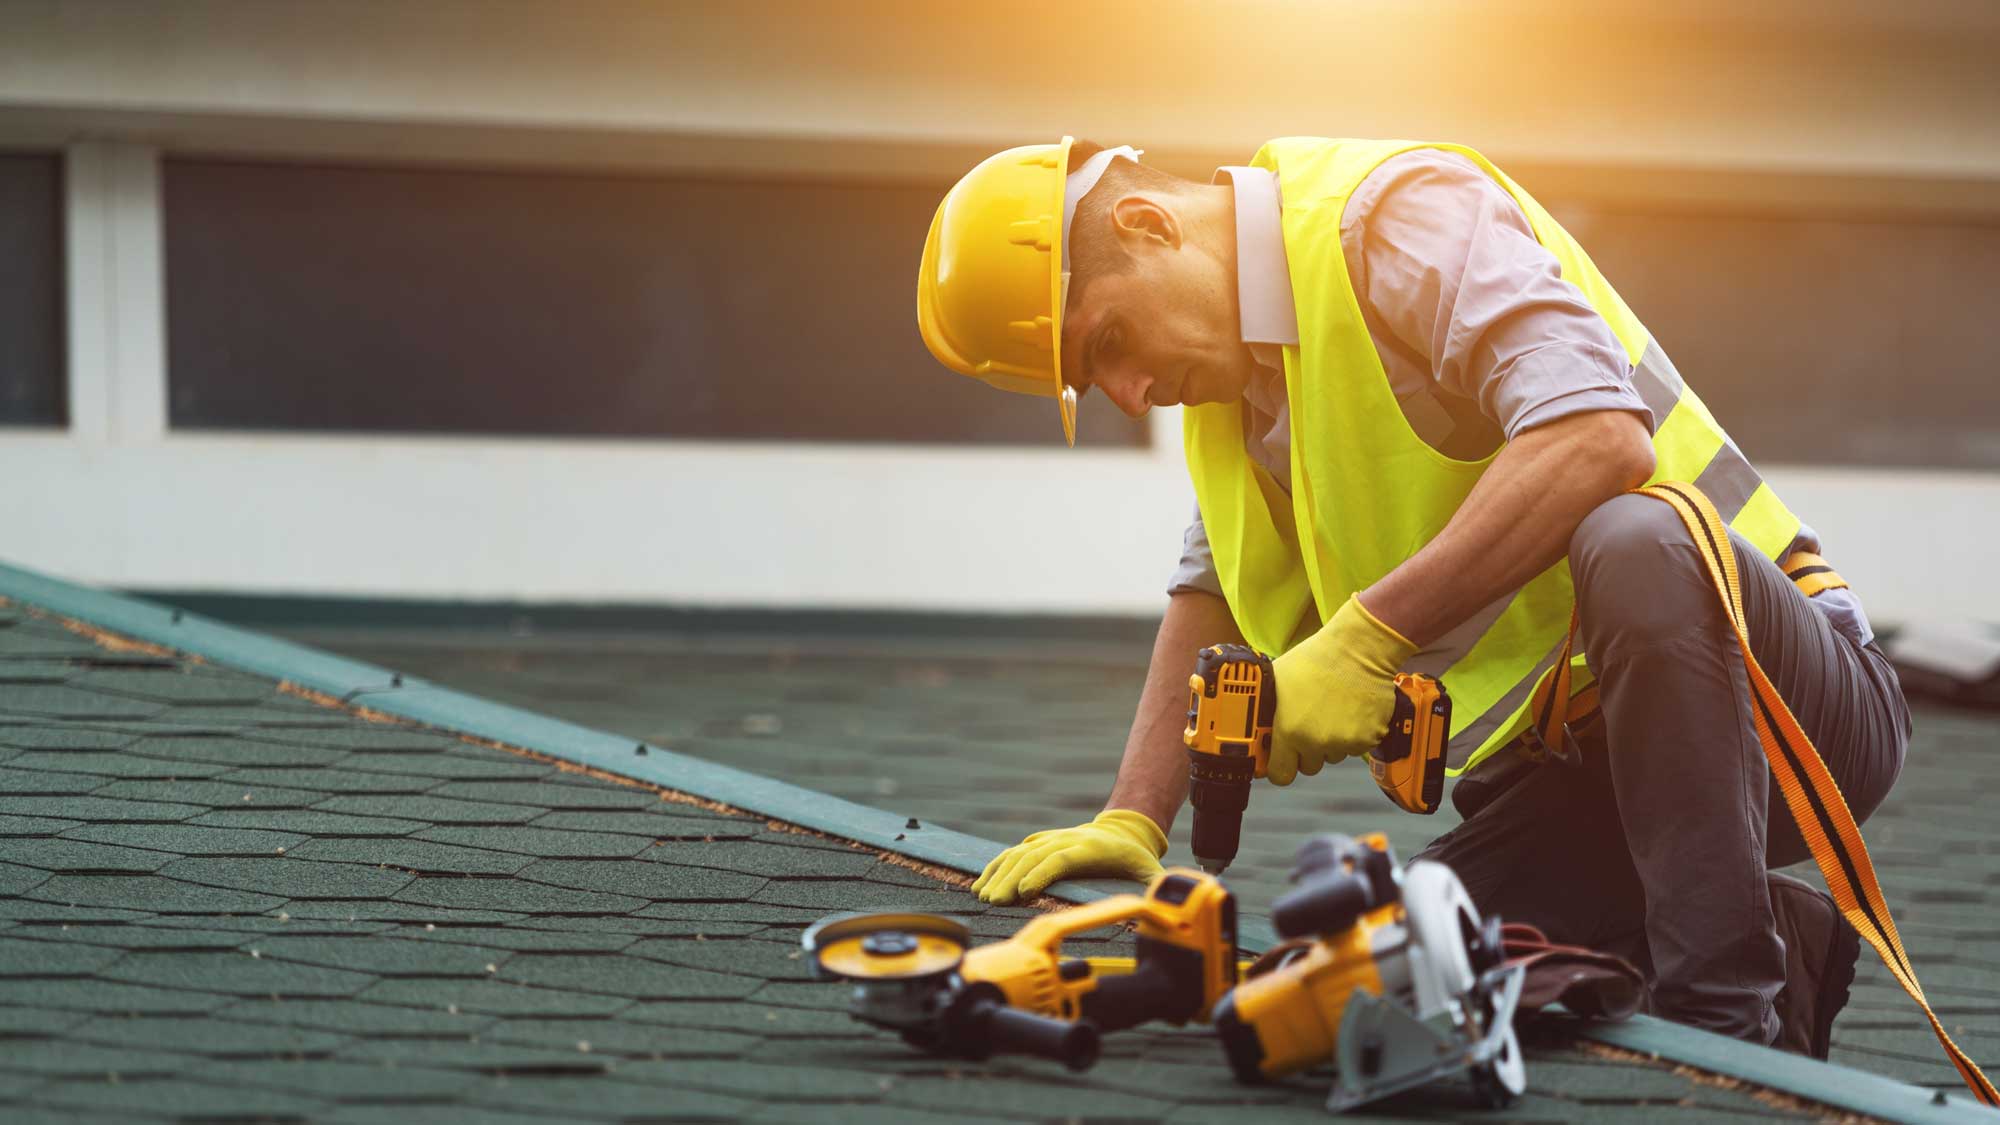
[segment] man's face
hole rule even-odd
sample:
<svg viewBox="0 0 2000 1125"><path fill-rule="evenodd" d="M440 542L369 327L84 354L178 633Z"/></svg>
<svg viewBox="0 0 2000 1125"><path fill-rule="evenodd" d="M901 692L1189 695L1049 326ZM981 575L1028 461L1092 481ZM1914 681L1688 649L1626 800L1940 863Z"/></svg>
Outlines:
<svg viewBox="0 0 2000 1125"><path fill-rule="evenodd" d="M1239 400L1256 363L1241 337L1232 270L1193 240L1131 239L1133 263L1129 270L1088 279L1065 320L1062 352L1064 378L1082 394L1094 387L1102 391L1122 412L1137 419L1155 405L1191 405Z"/></svg>

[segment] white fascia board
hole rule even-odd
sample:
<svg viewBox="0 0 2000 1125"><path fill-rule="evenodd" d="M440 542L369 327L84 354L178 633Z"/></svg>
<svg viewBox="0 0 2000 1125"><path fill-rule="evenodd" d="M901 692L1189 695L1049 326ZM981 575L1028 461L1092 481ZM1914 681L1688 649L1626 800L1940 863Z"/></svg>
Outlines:
<svg viewBox="0 0 2000 1125"><path fill-rule="evenodd" d="M26 565L102 584L219 590L465 599L1112 613L1159 611L1192 503L1177 449L1131 452L789 444L170 433L161 440L92 447L54 435L0 436L0 472L42 483L0 496L0 523L12 529L6 555Z"/></svg>
<svg viewBox="0 0 2000 1125"><path fill-rule="evenodd" d="M115 585L224 591L480 600L1059 613L1158 613L1193 503L1168 410L1150 451L793 444L170 433L160 440L97 446L58 434L0 435L0 474L36 485L0 493L8 559L66 576ZM1765 476L1823 536L1829 558L1853 584L1877 621L2000 620L2000 589L1969 581L1965 560L1991 557L2000 544L1990 514L2000 510L2000 475L1772 466Z"/></svg>

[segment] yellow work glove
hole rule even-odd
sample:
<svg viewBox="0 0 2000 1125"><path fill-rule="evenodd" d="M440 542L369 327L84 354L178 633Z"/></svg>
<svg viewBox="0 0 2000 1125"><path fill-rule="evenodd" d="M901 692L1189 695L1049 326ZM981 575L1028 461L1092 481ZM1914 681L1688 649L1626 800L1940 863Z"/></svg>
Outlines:
<svg viewBox="0 0 2000 1125"><path fill-rule="evenodd" d="M1278 699L1267 776L1276 785L1289 785L1297 773L1317 774L1327 759L1366 754L1384 739L1394 707L1393 678L1418 648L1374 616L1354 597L1350 597L1318 631L1273 662Z"/></svg>
<svg viewBox="0 0 2000 1125"><path fill-rule="evenodd" d="M1071 877L1119 877L1145 881L1163 872L1159 859L1168 847L1165 832L1147 816L1132 810L1113 809L1099 813L1091 822L1074 827L1036 832L1002 853L989 863L971 888L984 901L1002 905L1033 898L1054 882Z"/></svg>

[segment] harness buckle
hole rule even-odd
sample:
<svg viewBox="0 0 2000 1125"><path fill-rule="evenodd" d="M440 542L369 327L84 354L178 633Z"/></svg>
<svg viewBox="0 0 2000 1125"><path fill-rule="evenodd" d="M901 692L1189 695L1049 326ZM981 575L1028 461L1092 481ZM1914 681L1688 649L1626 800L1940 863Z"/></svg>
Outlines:
<svg viewBox="0 0 2000 1125"><path fill-rule="evenodd" d="M1561 725L1562 737L1560 746L1551 747L1536 727L1531 724L1519 737L1522 752L1530 760L1537 763L1553 760L1567 767L1575 767L1582 764L1582 753L1569 722L1565 720Z"/></svg>

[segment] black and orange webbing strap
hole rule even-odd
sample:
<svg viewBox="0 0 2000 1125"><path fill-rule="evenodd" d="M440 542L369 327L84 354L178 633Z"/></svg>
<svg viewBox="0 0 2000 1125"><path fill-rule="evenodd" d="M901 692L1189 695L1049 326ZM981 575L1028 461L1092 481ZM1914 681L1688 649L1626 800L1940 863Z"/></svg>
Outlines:
<svg viewBox="0 0 2000 1125"><path fill-rule="evenodd" d="M1896 980L1922 1009L1945 1052L1973 1094L1985 1105L2000 1106L2000 1092L1950 1037L1930 1007L1903 946L1859 829L1836 783L1810 741L1753 656L1742 604L1739 574L1725 524L1707 498L1690 484L1666 482L1635 490L1670 504L1690 531L1736 635L1751 685L1753 723L1785 802L1843 915L1880 955ZM1565 721L1573 709L1556 703L1568 698L1569 664L1576 628L1575 612L1558 664L1539 683L1529 705L1535 732L1555 754L1569 744ZM1820 575L1832 576L1820 589L1846 584L1817 556L1795 555L1785 560L1785 570L1803 592Z"/></svg>
<svg viewBox="0 0 2000 1125"><path fill-rule="evenodd" d="M1779 565L1805 596L1811 597L1828 589L1847 588L1848 584L1823 558L1816 554L1800 551L1787 556Z"/></svg>

